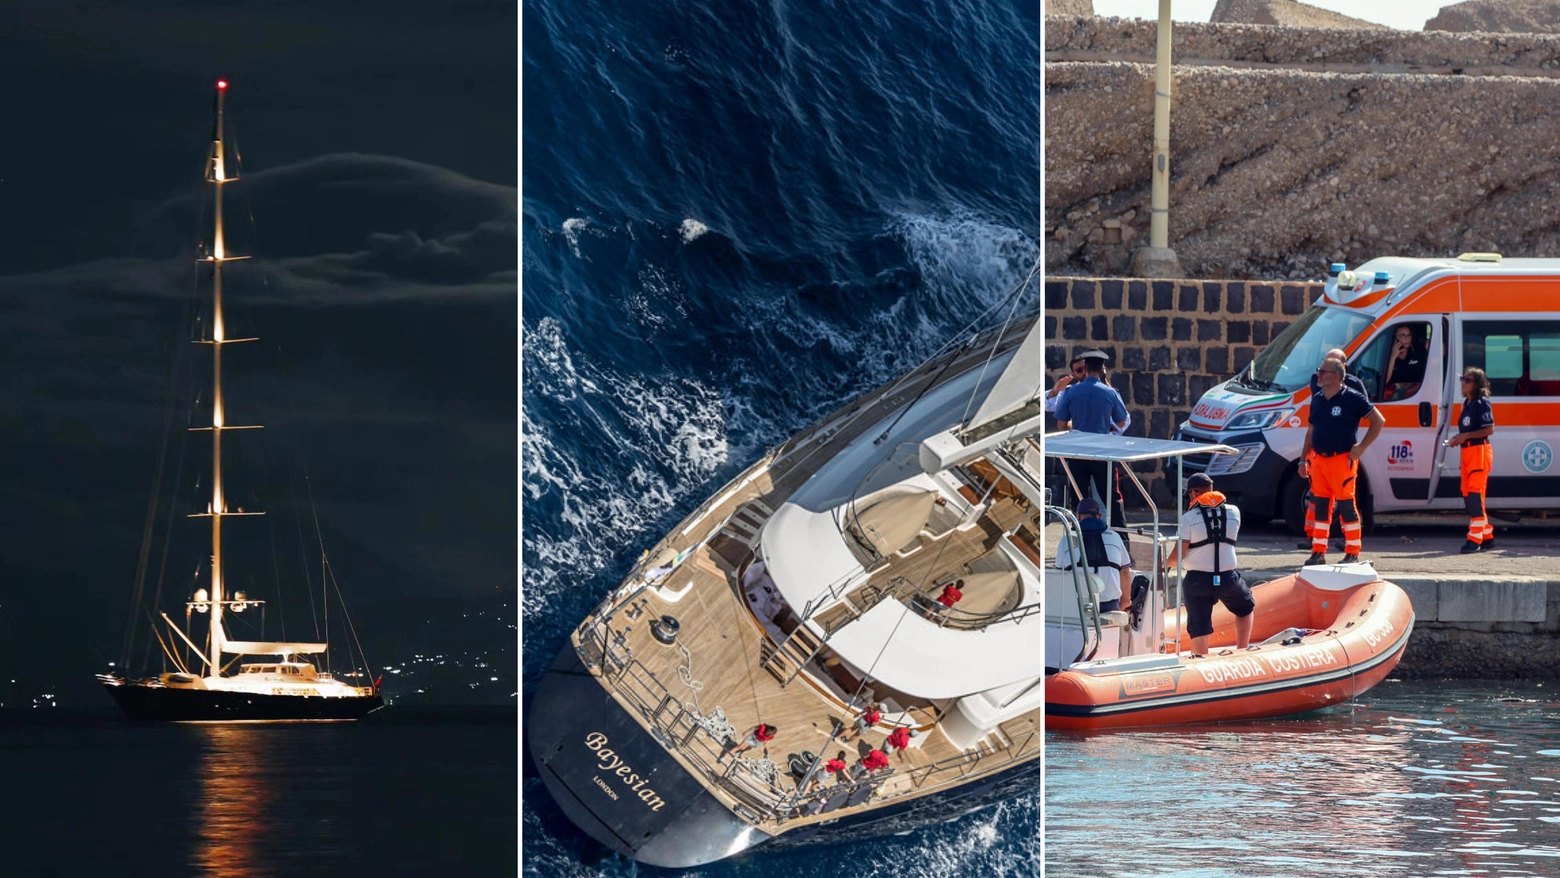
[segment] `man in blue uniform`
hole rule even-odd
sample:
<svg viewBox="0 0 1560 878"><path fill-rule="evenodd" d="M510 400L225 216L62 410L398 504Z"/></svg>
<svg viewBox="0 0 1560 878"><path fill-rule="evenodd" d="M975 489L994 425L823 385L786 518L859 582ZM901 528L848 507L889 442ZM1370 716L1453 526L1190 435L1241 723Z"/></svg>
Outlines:
<svg viewBox="0 0 1560 878"><path fill-rule="evenodd" d="M1081 355L1073 358L1069 365L1069 372L1058 379L1044 397L1043 403L1045 411L1054 415L1063 392L1076 382L1081 384L1088 375L1084 363L1085 357ZM1111 431L1113 435L1123 435L1130 428L1132 419L1129 410L1123 424L1113 427ZM1114 390L1109 383L1108 369L1102 369L1101 379L1104 384ZM1103 352L1091 351L1087 353L1096 353L1103 356ZM1121 396L1120 391L1116 391L1117 395Z"/></svg>
<svg viewBox="0 0 1560 878"><path fill-rule="evenodd" d="M1120 395L1102 380L1106 356L1102 351L1093 350L1082 353L1086 376L1081 382L1075 382L1061 395L1054 414L1063 428L1087 433L1110 434L1114 428L1125 429L1128 415ZM1117 527L1125 526L1121 496L1116 487L1112 465L1107 461L1070 460L1068 466L1078 479L1080 492L1086 498L1093 490L1098 498L1109 501L1111 516L1106 525Z"/></svg>
<svg viewBox="0 0 1560 878"><path fill-rule="evenodd" d="M1299 474L1310 480L1315 509L1312 533L1312 554L1306 565L1327 563L1325 555L1335 499L1343 522L1345 553L1341 563L1358 563L1361 546L1361 522L1356 500L1358 461L1383 429L1385 418L1363 394L1344 386L1346 368L1342 359L1328 358L1317 371L1322 390L1311 399L1309 424L1303 445ZM1370 425L1364 441L1356 442L1361 419L1369 419Z"/></svg>
<svg viewBox="0 0 1560 878"><path fill-rule="evenodd" d="M1301 549L1308 549L1312 547L1311 535L1315 528L1315 498L1308 489L1303 501L1305 506L1304 531L1306 538L1296 546ZM1344 387L1357 391L1368 398L1369 394L1364 384L1355 374L1345 374ZM1318 376L1323 366L1319 364L1317 372L1309 378L1310 390L1313 398L1321 392L1321 386ZM1328 359L1345 360L1347 354L1341 349L1335 348L1329 350L1324 357L1324 362ZM1330 534L1331 525L1328 528Z"/></svg>

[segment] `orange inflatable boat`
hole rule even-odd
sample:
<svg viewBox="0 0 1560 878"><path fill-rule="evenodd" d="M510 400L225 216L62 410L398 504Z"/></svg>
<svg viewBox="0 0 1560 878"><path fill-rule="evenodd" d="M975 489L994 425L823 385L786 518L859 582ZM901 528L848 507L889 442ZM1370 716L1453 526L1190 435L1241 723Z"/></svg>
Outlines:
<svg viewBox="0 0 1560 878"><path fill-rule="evenodd" d="M1181 609L1166 611L1163 619L1167 648L1179 631L1179 654L1146 654L1075 662L1046 680L1045 724L1049 729L1086 730L1229 721L1294 715L1349 701L1375 686L1396 666L1412 632L1415 617L1408 597L1400 587L1381 579L1367 564L1310 566L1295 574L1253 587L1256 609L1250 649L1235 649L1234 617L1219 604L1214 608L1212 646L1207 657L1193 657Z"/></svg>

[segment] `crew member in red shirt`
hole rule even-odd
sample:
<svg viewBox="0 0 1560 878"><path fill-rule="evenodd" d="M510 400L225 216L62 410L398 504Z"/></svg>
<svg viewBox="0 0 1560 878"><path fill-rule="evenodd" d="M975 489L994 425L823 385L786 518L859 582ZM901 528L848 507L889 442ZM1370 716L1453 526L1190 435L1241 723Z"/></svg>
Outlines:
<svg viewBox="0 0 1560 878"><path fill-rule="evenodd" d="M873 749L866 754L861 763L863 768L870 773L888 766L888 759L886 754L877 749Z"/></svg>
<svg viewBox="0 0 1560 878"><path fill-rule="evenodd" d="M908 748L911 735L910 728L903 726L898 726L888 737L884 746L885 751L892 749L899 751L899 759L903 760L903 751Z"/></svg>
<svg viewBox="0 0 1560 878"><path fill-rule="evenodd" d="M962 587L964 583L961 578L955 582L946 584L936 602L947 608L951 608L962 598L963 594Z"/></svg>
<svg viewBox="0 0 1560 878"><path fill-rule="evenodd" d="M735 756L766 743L774 738L777 731L775 727L760 722L741 744L736 744L728 739L722 753L718 758L718 762L723 762L728 755ZM767 746L764 750L767 756Z"/></svg>
<svg viewBox="0 0 1560 878"><path fill-rule="evenodd" d="M842 737L841 741L849 741L859 737L882 720L882 711L886 709L886 704L880 703L876 705L869 705L855 721L853 729L847 732L846 737Z"/></svg>

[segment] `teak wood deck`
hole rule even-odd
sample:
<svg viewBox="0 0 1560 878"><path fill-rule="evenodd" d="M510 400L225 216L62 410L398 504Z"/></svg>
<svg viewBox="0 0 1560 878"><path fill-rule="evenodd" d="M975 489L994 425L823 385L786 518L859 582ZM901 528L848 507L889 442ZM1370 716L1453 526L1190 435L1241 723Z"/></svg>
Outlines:
<svg viewBox="0 0 1560 878"><path fill-rule="evenodd" d="M1008 721L970 750L958 750L934 725L937 705L925 702L897 705L905 710L849 743L830 737L853 727L855 715L841 697L809 673L777 675L763 665L777 645L743 599L738 573L764 518L812 474L821 452L852 439L887 414L913 400L942 369L941 361L930 363L885 393L881 389L836 412L756 464L642 557L640 565L617 591L612 608L591 616L573 635L574 644L603 685L710 791L738 814L772 833L880 804L882 800L918 797L1039 757L1041 718L1039 710ZM1004 498L973 528L951 530L930 539L923 531L920 548L874 573L866 586L886 590L900 577L934 596L942 581L988 551L1027 514L1025 503ZM871 748L882 748L894 719L920 729L909 750L891 754L890 769L846 799L843 790L820 815L796 804L797 782L790 774L791 760L806 751L827 760L843 749L851 765ZM720 708L739 742L761 721L779 730L766 749L779 774L768 784L732 767L737 761L763 755L758 749L720 763L721 744L695 722ZM701 545L654 588L630 588L637 577L703 540L717 527L723 532ZM651 624L664 615L674 616L680 625L673 644L654 638ZM945 374L959 374L963 363L984 359L989 354L972 345ZM835 789L819 765L816 787ZM1015 345L1023 333L1011 331L1003 343ZM907 602L913 594L894 594Z"/></svg>

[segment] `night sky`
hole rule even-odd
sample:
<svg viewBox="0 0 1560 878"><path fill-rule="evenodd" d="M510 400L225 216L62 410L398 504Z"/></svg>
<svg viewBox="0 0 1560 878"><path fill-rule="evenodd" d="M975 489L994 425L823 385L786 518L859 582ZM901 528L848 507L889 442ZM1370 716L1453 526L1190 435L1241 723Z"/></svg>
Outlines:
<svg viewBox="0 0 1560 878"><path fill-rule="evenodd" d="M418 655L447 657L385 678L386 692L404 703L514 703L517 582L517 32L515 4L507 2L35 2L0 5L0 75L7 84L0 150L0 473L0 705L25 708L49 693L61 707L108 707L91 676L120 657L153 475L165 433L183 516L209 495L209 434L187 434L209 411L180 398L171 433L163 428L170 372L181 354L199 376L210 349L188 343L203 307L187 312L197 274L194 247L210 233L200 199L215 80L229 79L228 115L245 178L228 189L229 248L256 257L225 270L229 335L260 335L261 343L226 348L229 422L265 424L264 441L243 436L225 462L231 504L277 513L227 526L250 529L233 550L253 571L229 577L258 597L308 563L318 584L318 550L300 547L297 530L313 530L311 508L370 663L405 667ZM209 525L191 519L170 542L163 607L172 615L187 594Z"/></svg>

